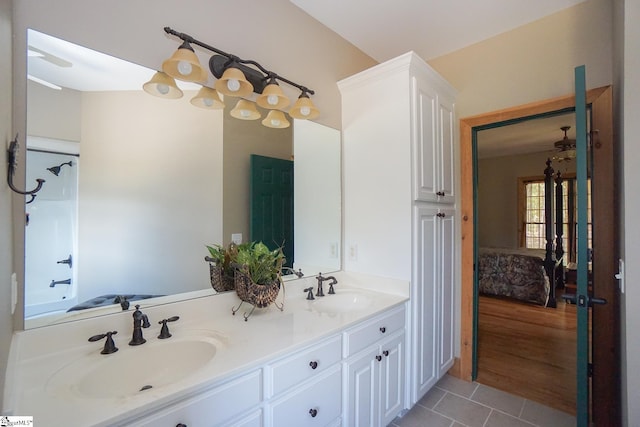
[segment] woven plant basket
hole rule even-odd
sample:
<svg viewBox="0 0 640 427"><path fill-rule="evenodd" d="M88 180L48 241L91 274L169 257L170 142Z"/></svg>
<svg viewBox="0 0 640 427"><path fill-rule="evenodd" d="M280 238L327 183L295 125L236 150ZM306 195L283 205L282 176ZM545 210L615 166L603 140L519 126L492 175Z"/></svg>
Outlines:
<svg viewBox="0 0 640 427"><path fill-rule="evenodd" d="M235 289L235 284L234 277L225 274L222 268L214 263L210 262L209 264L210 268L210 276L211 284L214 290L218 292L222 292L231 291Z"/></svg>
<svg viewBox="0 0 640 427"><path fill-rule="evenodd" d="M275 301L280 289L280 280L277 279L270 283L266 284L258 284L254 283L246 272L242 269L237 269L235 275L235 287L238 297L243 301L251 304L259 308L267 307Z"/></svg>

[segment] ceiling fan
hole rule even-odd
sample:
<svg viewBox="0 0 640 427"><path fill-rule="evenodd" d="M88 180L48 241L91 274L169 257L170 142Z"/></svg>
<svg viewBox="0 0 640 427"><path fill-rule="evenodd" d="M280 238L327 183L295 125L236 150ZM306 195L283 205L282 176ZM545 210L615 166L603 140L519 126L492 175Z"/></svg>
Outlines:
<svg viewBox="0 0 640 427"><path fill-rule="evenodd" d="M57 66L67 68L73 65L72 63L64 59L43 50L35 47L29 44L28 49L28 56L33 57L40 58L53 64Z"/></svg>
<svg viewBox="0 0 640 427"><path fill-rule="evenodd" d="M563 126L560 130L564 131L564 135L563 139L555 142L554 145L558 153L552 159L560 162L565 161L570 161L576 157L576 143L575 139L569 139L567 135L567 131L572 127L569 126Z"/></svg>

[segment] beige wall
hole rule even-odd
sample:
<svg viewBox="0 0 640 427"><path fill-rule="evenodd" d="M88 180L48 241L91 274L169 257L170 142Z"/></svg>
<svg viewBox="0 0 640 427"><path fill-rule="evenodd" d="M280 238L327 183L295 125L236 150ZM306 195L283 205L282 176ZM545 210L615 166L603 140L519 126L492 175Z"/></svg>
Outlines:
<svg viewBox="0 0 640 427"><path fill-rule="evenodd" d="M586 64L587 87L592 88L612 84L612 37L611 4L610 0L588 0L583 3L516 29L427 62L441 73L458 91L456 107L459 119L465 117L532 102L573 93L574 67Z"/></svg>
<svg viewBox="0 0 640 427"><path fill-rule="evenodd" d="M519 248L518 226L518 177L544 177L544 171L549 153L534 153L514 156L505 156L478 160L478 217L478 245L484 247ZM553 164L553 168L562 172L575 172L575 163L567 162L561 165Z"/></svg>
<svg viewBox="0 0 640 427"><path fill-rule="evenodd" d="M235 119L229 115L229 110L235 106L234 98L229 98L230 102L226 103L224 118L224 131L223 196L223 214L224 224L222 240L208 243L222 243L226 245L230 242L232 233L242 233L244 242L249 241L249 237L250 155L253 154L291 160L293 153L293 123L289 128L281 129L275 129L267 128L261 124L261 120L249 121ZM266 111L261 109L262 117L266 117Z"/></svg>
<svg viewBox="0 0 640 427"><path fill-rule="evenodd" d="M5 373L13 328L11 309L11 286L10 275L13 270L13 250L12 243L13 239L12 228L12 192L4 181L0 186L0 339L0 390L4 390ZM11 18L12 1L1 1L0 6L0 58L4 58L0 63L0 144L5 151L9 143L15 136L11 127L12 109L12 95L11 44L12 40L11 31L12 27ZM3 160L0 164L0 176L7 177L7 162ZM0 393L0 408L2 403L4 393ZM21 142L24 146L24 138Z"/></svg>
<svg viewBox="0 0 640 427"><path fill-rule="evenodd" d="M70 141L80 141L81 133L81 92L72 89L54 90L37 83L28 81L28 87L27 106L29 118L27 125L27 135L46 137Z"/></svg>

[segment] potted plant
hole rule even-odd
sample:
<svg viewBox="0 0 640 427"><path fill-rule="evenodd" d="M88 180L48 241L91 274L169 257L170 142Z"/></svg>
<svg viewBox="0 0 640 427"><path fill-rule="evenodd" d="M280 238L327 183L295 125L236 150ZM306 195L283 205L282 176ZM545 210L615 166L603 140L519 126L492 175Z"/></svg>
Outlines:
<svg viewBox="0 0 640 427"><path fill-rule="evenodd" d="M281 270L285 260L281 246L271 251L263 242L252 242L237 247L235 283L236 292L241 300L260 308L264 308L274 302L278 294L281 283ZM233 310L234 315L239 308ZM245 320L249 317L245 314Z"/></svg>
<svg viewBox="0 0 640 427"><path fill-rule="evenodd" d="M238 245L232 242L226 247L220 245L206 246L209 252L209 256L204 259L210 263L210 272L211 284L214 289L219 292L230 291L235 289L234 276L234 266L238 253Z"/></svg>

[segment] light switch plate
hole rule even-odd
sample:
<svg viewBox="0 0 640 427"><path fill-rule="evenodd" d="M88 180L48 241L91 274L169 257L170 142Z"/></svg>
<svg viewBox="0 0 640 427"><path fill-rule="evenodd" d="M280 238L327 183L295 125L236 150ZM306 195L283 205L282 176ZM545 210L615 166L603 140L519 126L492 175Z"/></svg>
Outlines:
<svg viewBox="0 0 640 427"><path fill-rule="evenodd" d="M231 236L231 241L235 244L237 245L242 244L242 237L243 239L242 233L233 233Z"/></svg>

